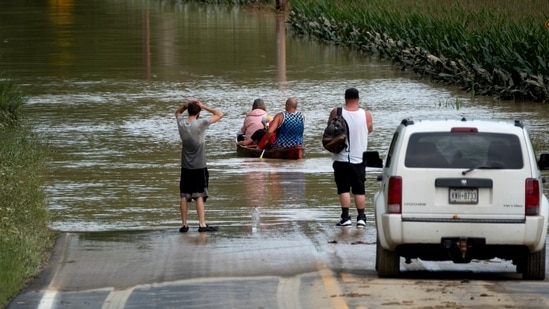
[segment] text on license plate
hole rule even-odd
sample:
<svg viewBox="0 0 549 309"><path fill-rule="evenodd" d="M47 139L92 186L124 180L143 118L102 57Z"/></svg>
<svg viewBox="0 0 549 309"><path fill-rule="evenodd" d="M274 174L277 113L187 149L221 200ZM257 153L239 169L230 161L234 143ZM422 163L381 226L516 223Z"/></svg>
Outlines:
<svg viewBox="0 0 549 309"><path fill-rule="evenodd" d="M449 203L452 204L477 204L478 202L478 188L449 188Z"/></svg>

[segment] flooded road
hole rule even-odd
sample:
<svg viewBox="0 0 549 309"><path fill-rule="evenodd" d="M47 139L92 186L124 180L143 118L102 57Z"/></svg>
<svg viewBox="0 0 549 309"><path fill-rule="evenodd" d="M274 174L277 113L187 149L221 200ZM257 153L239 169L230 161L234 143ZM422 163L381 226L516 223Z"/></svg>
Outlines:
<svg viewBox="0 0 549 309"><path fill-rule="evenodd" d="M339 213L338 201L332 179L330 155L321 148L320 139L329 111L335 106L343 104L343 91L352 85L361 91L363 105L373 112L375 130L370 137L370 148L385 153L393 131L403 118L481 118L506 120L523 119L541 148L545 147L548 112L543 106L528 103L494 102L487 98L472 98L456 89L441 87L416 78L410 73L397 71L388 63L369 58L352 51L296 38L284 28L284 21L269 13L229 6L213 6L193 4L175 4L170 1L101 1L90 3L60 1L28 4L9 2L0 4L0 71L20 85L28 95L27 120L53 151L46 190L53 229L63 231L129 230L164 227L176 229L179 224L178 193L180 144L174 117L175 109L190 98L197 98L225 112L226 116L209 130L207 138L208 159L211 175L211 196L207 205L207 219L213 224L224 226L250 226L254 208L261 208L262 223L308 220L336 221ZM241 158L235 156L234 137L254 99L263 97L271 114L282 110L285 100L291 96L298 98L299 108L306 116L305 140L307 149L305 161L287 162ZM376 170L368 174L368 202L377 188ZM368 217L372 219L372 208L367 207Z"/></svg>
<svg viewBox="0 0 549 309"><path fill-rule="evenodd" d="M200 293L246 285L230 296L237 308L292 308L296 296L308 299L312 308L337 308L341 296L349 307L434 306L438 304L472 306L491 297L500 303L481 302L488 306L547 306L547 297L534 292L546 288L546 281L523 283L514 279L510 263L495 266L495 274L481 275L458 270L456 281L446 282L447 273L424 274L409 280L379 280L374 271L375 232L371 201L377 188L378 169L367 169L367 228L358 232L353 226L349 235L334 226L340 214L329 154L321 148L320 138L331 108L343 104L344 89L354 86L361 91L361 104L373 112L374 127L369 146L384 156L394 130L403 118L457 118L509 120L522 119L534 138L538 152L548 152L546 132L549 122L549 109L531 102L498 102L488 98L473 98L458 89L436 85L394 68L390 63L369 58L356 52L295 37L274 14L230 6L215 6L163 1L68 1L27 2L9 1L0 3L0 71L28 93L27 119L38 135L51 146L52 152L46 190L52 229L67 233L61 255L35 285L35 306L48 288L68 294L55 298L68 307L83 308L90 295L99 297L100 305L112 291L122 292L111 297L126 297L126 308L138 307L145 301L171 301L153 290L158 286L178 286L172 292L194 293L188 299L188 308L197 308L204 299ZM180 143L174 116L176 108L192 97L225 112L225 117L208 130L207 145L211 195L206 206L207 222L220 226L219 234L199 236L194 211L190 212L191 233L181 236L177 231L180 225L178 202ZM307 150L305 160L287 161L237 157L233 139L254 99L263 97L271 114L282 110L287 97L297 97L300 111L306 115L305 140ZM436 270L439 264L415 264L403 267ZM423 294L422 301L410 304L406 296ZM141 298L132 299L126 289L141 290ZM450 288L478 279L464 290ZM262 303L254 302L257 294L264 296ZM237 277L236 286L225 283ZM521 293L528 288L536 295ZM473 267L482 270L484 263Z"/></svg>

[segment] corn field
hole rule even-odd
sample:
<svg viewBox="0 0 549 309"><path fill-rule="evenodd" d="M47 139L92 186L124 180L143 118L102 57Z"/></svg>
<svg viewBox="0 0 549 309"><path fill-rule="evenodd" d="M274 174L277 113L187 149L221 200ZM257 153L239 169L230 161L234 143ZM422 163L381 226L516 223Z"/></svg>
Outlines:
<svg viewBox="0 0 549 309"><path fill-rule="evenodd" d="M295 33L331 43L348 46L385 59L390 59L403 70L409 70L438 82L457 85L475 94L488 95L500 99L520 99L549 103L549 3L545 0L514 1L506 0L484 1L461 0L451 1L419 0L414 1L380 0L375 1L359 0L338 1L334 0L292 0L288 22Z"/></svg>

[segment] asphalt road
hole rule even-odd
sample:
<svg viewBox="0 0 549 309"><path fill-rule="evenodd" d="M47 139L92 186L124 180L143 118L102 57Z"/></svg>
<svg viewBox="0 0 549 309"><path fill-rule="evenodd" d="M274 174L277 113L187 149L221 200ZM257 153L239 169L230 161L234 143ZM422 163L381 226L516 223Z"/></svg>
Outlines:
<svg viewBox="0 0 549 309"><path fill-rule="evenodd" d="M464 265L416 261L408 265L401 263L402 279L378 279L375 270L375 229L370 225L362 229L353 226L349 228L294 222L282 227L222 227L218 233L199 233L194 229L185 234L178 233L175 227L157 228L145 231L77 233L62 234L57 240L51 260L40 276L9 304L7 308L205 308L469 308L549 308L549 281L522 281L510 262L497 260L479 261Z"/></svg>

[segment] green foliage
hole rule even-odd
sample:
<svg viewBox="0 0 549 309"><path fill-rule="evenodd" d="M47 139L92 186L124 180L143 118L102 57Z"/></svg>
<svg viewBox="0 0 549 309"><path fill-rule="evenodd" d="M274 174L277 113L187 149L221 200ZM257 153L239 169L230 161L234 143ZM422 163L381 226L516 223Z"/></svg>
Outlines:
<svg viewBox="0 0 549 309"><path fill-rule="evenodd" d="M438 107L450 108L451 109L460 110L463 104L463 102L458 98L454 98L456 99L448 99L444 101L440 101L435 105Z"/></svg>
<svg viewBox="0 0 549 309"><path fill-rule="evenodd" d="M5 127L15 127L20 125L21 119L21 108L25 103L25 99L21 92L17 88L12 82L8 81L0 81L0 128Z"/></svg>

